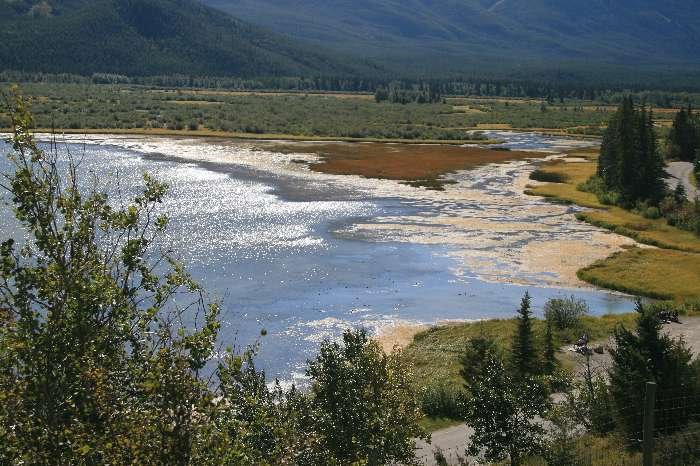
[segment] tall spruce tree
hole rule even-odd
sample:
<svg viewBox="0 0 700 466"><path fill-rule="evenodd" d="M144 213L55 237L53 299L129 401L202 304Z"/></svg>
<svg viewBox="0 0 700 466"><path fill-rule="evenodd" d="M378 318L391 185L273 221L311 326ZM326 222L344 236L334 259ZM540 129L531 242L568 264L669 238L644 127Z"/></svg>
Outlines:
<svg viewBox="0 0 700 466"><path fill-rule="evenodd" d="M514 372L518 377L525 378L535 375L539 372L539 364L532 327L531 298L528 291L522 299L518 312L516 333L514 337L512 346L511 361Z"/></svg>
<svg viewBox="0 0 700 466"><path fill-rule="evenodd" d="M689 105L687 109L682 109L677 113L671 130L668 139L668 157L685 161L693 161L697 150L700 148L700 136L698 133L698 125L691 106Z"/></svg>
<svg viewBox="0 0 700 466"><path fill-rule="evenodd" d="M619 202L626 206L632 206L639 201L648 201L655 204L665 196L665 180L664 161L659 151L653 124L653 114L643 106L637 110L630 96L626 97L618 110L609 123L602 142L597 175L602 179L607 190L618 194Z"/></svg>
<svg viewBox="0 0 700 466"><path fill-rule="evenodd" d="M550 322L547 322L545 331L543 349L543 358L542 371L544 374L551 375L555 370L557 366L556 353L556 348L554 344L554 340L552 330L552 326Z"/></svg>
<svg viewBox="0 0 700 466"><path fill-rule="evenodd" d="M658 313L638 301L636 310L638 314L635 332L620 326L614 333L615 346L610 352L613 364L609 372L611 394L616 408L619 426L628 438L641 438L645 383L651 381L657 383L657 412L656 427L664 431L669 432L682 427L699 414L698 407L680 410L675 406L670 406L680 398L697 393L698 382L691 363L693 355L682 340L673 340L662 332L662 325Z"/></svg>

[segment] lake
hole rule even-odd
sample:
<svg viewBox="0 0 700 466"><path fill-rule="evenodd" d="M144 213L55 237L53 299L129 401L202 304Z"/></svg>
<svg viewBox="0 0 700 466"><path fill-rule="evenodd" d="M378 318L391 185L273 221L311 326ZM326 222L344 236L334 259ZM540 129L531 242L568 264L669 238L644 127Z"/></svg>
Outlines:
<svg viewBox="0 0 700 466"><path fill-rule="evenodd" d="M313 357L321 340L338 338L344 329L362 326L373 332L395 324L429 324L446 321L512 317L526 289L531 293L538 314L547 298L573 294L587 300L595 314L632 310L631 300L626 296L588 288L524 261L522 252L532 245L575 241L583 245L607 240L603 232L573 219L575 209L520 195L517 181L533 169L533 162L515 162L452 175L458 183L442 194L409 187L396 182L315 174L283 154L257 149L254 144L184 139L96 136L84 141L69 137L59 151L69 150L80 159L80 172L98 174L101 189L127 197L138 191L144 171L167 183L171 188L163 209L171 219L166 241L174 247L192 274L215 297L223 300L222 344L244 346L260 342L257 364L272 378L302 382L306 359ZM530 134L498 133L511 147L555 150L572 142ZM0 216L2 237L20 235L6 205ZM0 168L7 172L9 165L3 157ZM0 149L5 154L10 147L2 143Z"/></svg>

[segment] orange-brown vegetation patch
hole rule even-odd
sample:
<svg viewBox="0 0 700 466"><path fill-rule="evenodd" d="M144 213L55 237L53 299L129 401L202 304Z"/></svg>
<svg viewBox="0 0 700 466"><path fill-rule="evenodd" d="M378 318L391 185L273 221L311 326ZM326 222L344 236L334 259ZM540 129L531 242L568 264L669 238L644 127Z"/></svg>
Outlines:
<svg viewBox="0 0 700 466"><path fill-rule="evenodd" d="M357 175L373 178L409 181L434 180L448 173L473 168L487 164L534 158L543 158L546 154L532 152L508 151L476 147L467 147L443 145L422 145L367 143L338 143L334 144L310 145L288 145L281 149L289 153L317 153L320 157L320 162L311 165L312 170L328 174Z"/></svg>

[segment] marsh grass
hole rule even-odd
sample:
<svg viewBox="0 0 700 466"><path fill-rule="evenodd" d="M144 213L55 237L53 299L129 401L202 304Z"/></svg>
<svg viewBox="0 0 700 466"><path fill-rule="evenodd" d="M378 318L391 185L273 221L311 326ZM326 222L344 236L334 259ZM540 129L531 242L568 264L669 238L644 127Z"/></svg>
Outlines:
<svg viewBox="0 0 700 466"><path fill-rule="evenodd" d="M578 219L612 232L632 238L640 243L656 247L661 249L645 249L635 248L620 252L579 271L579 278L594 285L627 293L659 299L671 299L679 301L700 297L700 238L690 232L670 226L665 219L646 216L614 206L602 204L595 194L580 190L596 171L597 152L572 152L571 157L585 158L588 162L572 163L557 161L545 163L542 169L549 173L558 173L569 178L565 183L550 183L528 188L526 194L541 196L557 202L567 202L592 209L575 214Z"/></svg>
<svg viewBox="0 0 700 466"><path fill-rule="evenodd" d="M664 249L646 249L635 248L617 253L606 259L595 263L579 271L578 275L581 279L598 286L636 295L644 296L657 299L681 301L700 297L700 258L697 254Z"/></svg>

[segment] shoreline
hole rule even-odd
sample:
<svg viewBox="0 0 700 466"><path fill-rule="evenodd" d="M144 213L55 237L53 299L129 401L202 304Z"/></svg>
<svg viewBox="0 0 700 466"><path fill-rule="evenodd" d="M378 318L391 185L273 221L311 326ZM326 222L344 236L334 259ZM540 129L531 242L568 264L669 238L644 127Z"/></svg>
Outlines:
<svg viewBox="0 0 700 466"><path fill-rule="evenodd" d="M334 136L315 136L294 134L256 133L230 132L204 129L192 130L172 130L164 128L34 128L32 132L45 134L94 135L120 135L153 136L213 139L219 138L245 141L314 142L335 142L422 145L443 145L452 146L475 145L496 145L501 144L502 140L494 139L475 140L471 139L464 140L422 139L365 138ZM506 132L540 134L546 136L568 139L588 140L592 141L601 140L601 136L593 135L569 133L564 130L553 128L526 128L510 127L504 128L499 125L481 124L483 125L463 129L470 132ZM0 128L0 134L6 135L12 133L12 128Z"/></svg>
<svg viewBox="0 0 700 466"><path fill-rule="evenodd" d="M285 142L321 142L394 144L417 145L455 146L474 145L499 145L502 141L492 139L474 140L406 139L361 138L328 136L314 136L289 134L228 132L211 130L181 130L132 128L128 129L118 128L85 128L79 129L67 128L38 128L31 130L36 134L76 135L105 136L113 135L128 136L161 137L178 138L225 139L230 141ZM12 133L12 128L0 128L0 134L7 135ZM475 128L474 131L483 131Z"/></svg>
<svg viewBox="0 0 700 466"><path fill-rule="evenodd" d="M575 163L565 163L565 159L543 163L539 170L561 176L562 182L530 182L525 187L525 195L548 198L553 202L573 205L586 209L576 214L578 221L631 240L632 245L581 268L577 273L577 277L595 286L662 300L671 300L681 303L700 299L700 238L692 233L672 226L663 218L646 218L638 213L615 206L603 205L594 194L578 190L578 186L594 175L598 151L574 151L566 156L583 159Z"/></svg>

